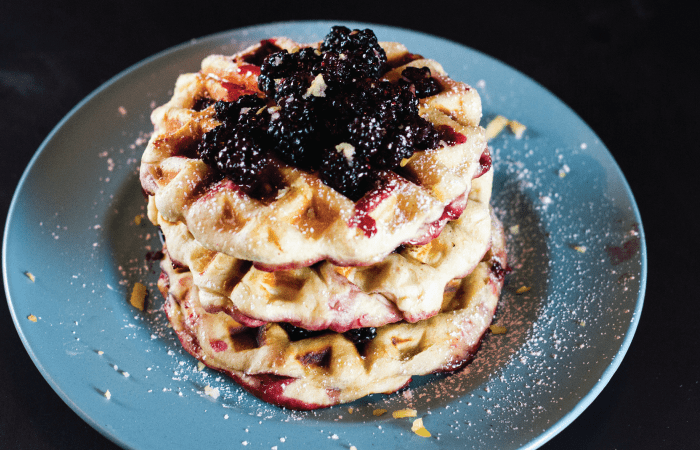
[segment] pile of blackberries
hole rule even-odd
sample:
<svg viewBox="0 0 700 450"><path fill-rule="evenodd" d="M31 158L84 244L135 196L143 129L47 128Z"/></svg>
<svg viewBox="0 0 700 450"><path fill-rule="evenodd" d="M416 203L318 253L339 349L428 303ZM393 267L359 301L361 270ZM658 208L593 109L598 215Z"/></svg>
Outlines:
<svg viewBox="0 0 700 450"><path fill-rule="evenodd" d="M371 30L352 30L336 25L324 39L319 49L305 48L292 53L270 44L260 46L267 55L254 55L256 61L262 61L258 83L262 96L244 95L232 102L219 102L215 104L216 117L222 124L205 134L198 148L199 156L221 174L228 177L253 197L274 173L277 160L308 171L317 172L324 183L355 201L377 185L379 171L397 169L403 159L411 156L416 149L436 148L440 138L433 125L418 115L418 99L437 94L441 89L427 67L405 69L398 84L379 80L388 69L386 55Z"/></svg>

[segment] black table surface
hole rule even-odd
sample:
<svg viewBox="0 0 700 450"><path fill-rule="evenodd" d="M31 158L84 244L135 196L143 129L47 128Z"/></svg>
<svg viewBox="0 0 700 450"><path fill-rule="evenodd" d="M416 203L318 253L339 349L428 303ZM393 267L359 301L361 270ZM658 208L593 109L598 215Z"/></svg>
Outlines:
<svg viewBox="0 0 700 450"><path fill-rule="evenodd" d="M574 422L542 447L546 449L700 449L700 333L696 325L700 319L700 284L695 279L694 253L698 251L698 226L692 209L697 209L697 157L700 125L698 77L691 60L697 59L696 16L657 0L635 0L552 2L495 1L476 4L447 0L416 4L357 0L351 3L311 2L307 3L211 2L199 5L171 2L123 1L85 3L36 1L4 2L0 9L0 212L4 222L12 196L27 163L50 131L78 102L111 77L148 56L191 39L239 27L286 20L362 21L403 27L451 39L492 56L525 73L558 96L588 123L610 150L628 180L640 209L648 247L649 273L644 308L634 340L621 365L601 394ZM13 325L6 301L0 303L0 449L109 449L118 447L84 422L56 395L30 360Z"/></svg>

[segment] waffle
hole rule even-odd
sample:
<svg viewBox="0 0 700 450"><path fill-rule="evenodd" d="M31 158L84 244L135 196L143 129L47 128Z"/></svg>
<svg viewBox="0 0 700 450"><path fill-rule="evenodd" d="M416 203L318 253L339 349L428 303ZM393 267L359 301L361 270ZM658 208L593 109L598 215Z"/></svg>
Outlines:
<svg viewBox="0 0 700 450"><path fill-rule="evenodd" d="M437 126L466 137L466 142L444 143L436 149L415 152L405 163L402 176L390 171L383 172L381 186L355 202L322 183L317 175L282 164L279 169L281 187L273 197L260 200L248 196L231 181L216 179L212 169L196 157L196 148L204 133L218 125L212 105L199 111L197 104L201 99L228 100L244 93L258 92L256 68L250 62L261 43L231 57L215 55L204 58L200 72L182 75L178 78L172 99L152 112L154 132L142 157L140 175L143 190L151 199L149 218L157 223L159 214L165 221L185 224L196 240L205 248L243 260L255 262L257 267L272 270L306 267L324 259L341 266L367 265L379 262L402 244L424 244L437 235L448 220L460 216L471 187L472 179L483 172L484 155L488 155L484 131L478 124L481 114L479 95L467 85L450 79L438 63L410 53L399 43L383 43L391 69L385 76L386 80L396 80L405 66L429 67L443 91L420 101L419 113ZM285 39L275 39L276 46L293 50L300 45Z"/></svg>
<svg viewBox="0 0 700 450"><path fill-rule="evenodd" d="M456 370L472 358L490 324L498 303L506 260L503 232L499 222L492 221L492 247L468 277L450 283L445 290L440 313L428 319L413 323L400 322L379 327L375 338L358 346L343 334L330 331L321 335L293 341L280 324L270 323L255 328L243 326L225 312L207 313L200 301L201 290L194 284L191 271L185 269L175 270L167 257L161 263L162 272L158 285L166 299L165 310L172 326L186 350L209 367L225 372L250 392L268 402L295 409L313 409L351 401L373 393L388 393L398 390L410 382L412 376Z"/></svg>
<svg viewBox="0 0 700 450"><path fill-rule="evenodd" d="M466 208L461 217L448 223L440 235L428 244L420 246L407 246L371 266L339 267L325 261L309 267L273 272L261 271L250 263L202 247L182 223L171 223L159 218L158 222L164 235L169 256L176 266L191 270L194 285L199 289L200 302L206 311L225 311L237 321L249 326L260 326L267 322L286 322L309 330L330 329L341 333L352 328L375 327L402 320L415 322L437 314L441 308L444 287L454 278L468 275L490 247L491 221L488 202L490 198L493 173L489 172L474 181Z"/></svg>

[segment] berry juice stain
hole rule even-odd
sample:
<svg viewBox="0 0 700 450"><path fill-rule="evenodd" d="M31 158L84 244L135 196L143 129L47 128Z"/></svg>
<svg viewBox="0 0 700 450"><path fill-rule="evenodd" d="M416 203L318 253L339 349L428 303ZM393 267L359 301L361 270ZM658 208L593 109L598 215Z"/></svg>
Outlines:
<svg viewBox="0 0 700 450"><path fill-rule="evenodd" d="M479 162L480 166L475 175L474 178L479 178L491 169L492 164L492 160L491 156L490 151L487 147L484 151L480 157Z"/></svg>
<svg viewBox="0 0 700 450"><path fill-rule="evenodd" d="M638 254L640 248L641 242L639 235L639 225L636 223L632 224L632 228L628 234L631 237L620 246L613 246L611 245L604 247L608 255L610 263L614 266L631 259Z"/></svg>
<svg viewBox="0 0 700 450"><path fill-rule="evenodd" d="M251 64L247 64L238 67L236 71L240 74L247 75L252 75L259 76L261 71L260 66Z"/></svg>
<svg viewBox="0 0 700 450"><path fill-rule="evenodd" d="M357 201L355 208L355 213L348 223L350 227L356 227L363 231L366 237L371 238L377 233L376 221L369 214L385 199L389 196L396 186L395 184L388 184L369 193Z"/></svg>
<svg viewBox="0 0 700 450"><path fill-rule="evenodd" d="M608 255L611 265L617 265L634 257L638 253L640 246L640 240L637 236L627 241L621 246L606 246L605 249Z"/></svg>
<svg viewBox="0 0 700 450"><path fill-rule="evenodd" d="M253 95L256 93L246 87L246 86L230 82L222 81L221 85L226 91L226 97L221 100L228 102L232 102L238 100L241 96L248 95Z"/></svg>
<svg viewBox="0 0 700 450"><path fill-rule="evenodd" d="M463 134L458 132L452 127L448 125L441 125L435 128L438 130L440 140L444 141L448 146L451 146L465 143L467 141L467 137Z"/></svg>

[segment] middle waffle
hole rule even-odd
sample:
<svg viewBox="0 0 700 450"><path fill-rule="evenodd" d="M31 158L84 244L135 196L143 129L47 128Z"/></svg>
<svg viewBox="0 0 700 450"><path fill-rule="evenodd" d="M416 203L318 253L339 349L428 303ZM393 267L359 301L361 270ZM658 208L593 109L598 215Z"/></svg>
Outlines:
<svg viewBox="0 0 700 450"><path fill-rule="evenodd" d="M400 321L416 322L437 314L442 304L443 293L450 280L468 275L491 246L491 213L489 205L493 176L491 170L473 181L466 208L459 218L448 223L439 236L426 244L402 246L378 263L366 266L341 267L324 261L308 267L272 272L257 269L252 262L234 258L229 255L204 248L181 222L173 223L157 217L164 236L168 255L175 266L189 269L193 275L193 282L200 291L200 302L207 312L223 311L245 326L260 326L266 323L285 322L310 330L330 330L341 332L356 328L375 327Z"/></svg>

